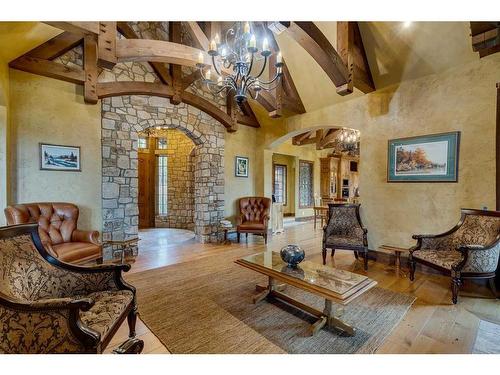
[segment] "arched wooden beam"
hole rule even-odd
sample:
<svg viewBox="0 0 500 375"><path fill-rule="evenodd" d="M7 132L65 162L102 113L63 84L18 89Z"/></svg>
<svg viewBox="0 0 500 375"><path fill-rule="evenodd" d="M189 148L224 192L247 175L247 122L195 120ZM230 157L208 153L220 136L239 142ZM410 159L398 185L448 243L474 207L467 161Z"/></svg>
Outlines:
<svg viewBox="0 0 500 375"><path fill-rule="evenodd" d="M159 83L137 82L130 82L110 82L97 84L97 93L99 98L103 98L126 95L147 95L171 98L174 94L173 88L164 84ZM188 92L183 92L181 98L183 102L201 110L211 116L222 124L230 132L236 131L236 124L229 115L207 100Z"/></svg>
<svg viewBox="0 0 500 375"><path fill-rule="evenodd" d="M158 40L134 39L119 39L116 45L116 54L119 62L128 62L132 61L139 62L162 62L188 66L195 67L198 62L199 54L202 53L205 64L210 64L209 56L206 52L189 46L176 43Z"/></svg>

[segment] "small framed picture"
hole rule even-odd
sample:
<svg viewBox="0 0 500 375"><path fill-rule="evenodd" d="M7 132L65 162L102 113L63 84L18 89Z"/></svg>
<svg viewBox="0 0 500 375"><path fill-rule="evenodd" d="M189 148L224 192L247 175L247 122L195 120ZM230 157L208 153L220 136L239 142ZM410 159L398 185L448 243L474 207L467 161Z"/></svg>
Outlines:
<svg viewBox="0 0 500 375"><path fill-rule="evenodd" d="M235 176L238 177L248 177L249 160L248 157L244 157L236 156L235 161Z"/></svg>
<svg viewBox="0 0 500 375"><path fill-rule="evenodd" d="M40 169L43 170L72 171L81 171L81 154L79 146L69 146L41 143L39 144L40 150Z"/></svg>

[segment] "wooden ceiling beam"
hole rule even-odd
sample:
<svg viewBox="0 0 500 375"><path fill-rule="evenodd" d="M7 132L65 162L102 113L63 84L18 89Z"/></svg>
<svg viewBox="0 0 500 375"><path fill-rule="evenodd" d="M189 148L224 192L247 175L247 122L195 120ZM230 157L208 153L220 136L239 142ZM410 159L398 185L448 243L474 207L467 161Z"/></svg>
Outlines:
<svg viewBox="0 0 500 375"><path fill-rule="evenodd" d="M75 34L68 32L63 32L44 43L36 47L22 56L27 56L47 60L52 60L62 55L77 46L82 42L83 38L81 35Z"/></svg>
<svg viewBox="0 0 500 375"><path fill-rule="evenodd" d="M236 131L236 123L234 123L229 115L207 100L201 97L186 91L182 92L182 101L187 104L191 105L203 111L208 114L221 123L225 127L228 132L232 132Z"/></svg>
<svg viewBox="0 0 500 375"><path fill-rule="evenodd" d="M499 52L500 52L500 21L489 21L487 22L470 22L472 44L472 48L474 52L479 52L480 58Z"/></svg>
<svg viewBox="0 0 500 375"><path fill-rule="evenodd" d="M310 138L314 133L315 135L315 131L309 131L295 136L292 139L292 144L295 145L299 145L306 144L307 141L313 139L315 143L315 138Z"/></svg>
<svg viewBox="0 0 500 375"><path fill-rule="evenodd" d="M328 76L338 89L337 92L341 95L346 95L350 93L348 84L349 80L349 72L342 59L326 37L314 23L309 21L298 21L287 23L280 22L280 27L285 29L288 34L311 55ZM276 29L275 25L270 25L271 29Z"/></svg>
<svg viewBox="0 0 500 375"><path fill-rule="evenodd" d="M109 97L127 95L148 95L169 98L173 96L173 91L172 87L158 82L153 83L147 82L141 82L126 81L122 82L113 82L97 83L97 94L100 99Z"/></svg>
<svg viewBox="0 0 500 375"><path fill-rule="evenodd" d="M246 101L242 102L239 106L242 113L237 112L237 119L238 123L249 126L257 128L261 127L260 126L260 124L247 99Z"/></svg>
<svg viewBox="0 0 500 375"><path fill-rule="evenodd" d="M72 67L51 61L27 56L23 56L9 63L9 67L15 69L31 73L72 83L83 85L85 81L85 74L83 69L76 67Z"/></svg>
<svg viewBox="0 0 500 375"><path fill-rule="evenodd" d="M181 103L182 83L182 69L181 65L175 64L170 64L170 74L172 78L172 83L174 90L174 94L170 100L171 104L177 105ZM181 23L177 21L169 21L169 37L171 42L181 44Z"/></svg>
<svg viewBox="0 0 500 375"><path fill-rule="evenodd" d="M328 131L324 132L324 136L322 138L319 142L317 149L321 150L322 149L327 148L327 146L336 140L338 132L339 129L329 129Z"/></svg>
<svg viewBox="0 0 500 375"><path fill-rule="evenodd" d="M208 51L209 47L209 40L206 34L205 33L196 21L187 21L189 22L185 22L186 28L192 39L195 44L195 48L196 47L205 51Z"/></svg>
<svg viewBox="0 0 500 375"><path fill-rule="evenodd" d="M148 62L160 80L165 84L172 85L172 78L170 74L169 70L165 64L158 62ZM130 39L140 39L136 32L133 29L127 22L117 22L117 29L125 38Z"/></svg>
<svg viewBox="0 0 500 375"><path fill-rule="evenodd" d="M201 74L198 68L188 75L183 77L182 82L182 91L186 90L190 85L196 81L201 78Z"/></svg>
<svg viewBox="0 0 500 375"><path fill-rule="evenodd" d="M97 66L104 68L111 70L116 65L117 61L116 55L116 51L117 29L116 22L108 21L110 22L99 22L99 32L97 41L98 45L98 53Z"/></svg>
<svg viewBox="0 0 500 375"><path fill-rule="evenodd" d="M118 39L116 49L117 57L119 62L161 62L181 65L195 67L198 62L198 57L201 52L204 59L204 64L209 65L209 58L207 53L199 49L177 43L159 40L133 39Z"/></svg>
<svg viewBox="0 0 500 375"><path fill-rule="evenodd" d="M97 66L98 60L98 44L96 40L95 36L90 35L86 35L84 39L84 69L85 73L84 94L84 100L86 103L95 104L98 102L97 88L98 70Z"/></svg>
<svg viewBox="0 0 500 375"><path fill-rule="evenodd" d="M375 86L366 55L358 23L356 22L343 22L339 21L337 24L337 48L339 55L342 59L348 71L348 81L346 90L351 92L354 87L365 93L371 92L375 90Z"/></svg>
<svg viewBox="0 0 500 375"><path fill-rule="evenodd" d="M52 26L60 29L66 31L76 34L85 35L95 35L99 34L99 22L71 22L49 21L45 21L43 22Z"/></svg>

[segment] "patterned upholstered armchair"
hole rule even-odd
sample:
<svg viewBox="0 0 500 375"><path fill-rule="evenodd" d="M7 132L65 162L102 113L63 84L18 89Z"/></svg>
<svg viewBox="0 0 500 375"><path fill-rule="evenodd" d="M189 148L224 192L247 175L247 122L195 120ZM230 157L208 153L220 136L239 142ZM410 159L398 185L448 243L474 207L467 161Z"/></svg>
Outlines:
<svg viewBox="0 0 500 375"><path fill-rule="evenodd" d="M368 256L367 229L363 227L359 212L360 204L329 204L329 212L328 221L324 228L322 253L323 259L323 264L326 264L326 259L327 249L331 249L331 256L333 257L336 249L349 250L353 250L357 260L358 258L358 253L362 251L364 260L364 269L368 270Z"/></svg>
<svg viewBox="0 0 500 375"><path fill-rule="evenodd" d="M143 341L135 338L135 326L137 310L134 288L123 281L121 273L130 269L129 265L82 267L61 262L49 254L42 245L35 223L0 228L0 353L102 353L123 321L128 318L130 338L116 351L120 353L139 353L143 347Z"/></svg>
<svg viewBox="0 0 500 375"><path fill-rule="evenodd" d="M420 263L444 272L452 277L452 303L457 303L459 289L463 278L475 278L488 279L493 293L497 296L494 280L499 260L500 248L500 212L494 211L467 209L461 209L461 218L457 225L445 233L434 235L414 235L413 238L417 240L417 244L410 251L409 261L410 269L410 279L414 281L416 263Z"/></svg>

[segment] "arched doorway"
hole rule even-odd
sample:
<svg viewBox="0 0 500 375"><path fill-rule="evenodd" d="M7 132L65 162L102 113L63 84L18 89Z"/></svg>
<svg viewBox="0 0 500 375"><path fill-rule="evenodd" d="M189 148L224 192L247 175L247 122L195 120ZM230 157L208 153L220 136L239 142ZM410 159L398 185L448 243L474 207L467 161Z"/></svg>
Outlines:
<svg viewBox="0 0 500 375"><path fill-rule="evenodd" d="M103 236L104 240L120 240L137 237L139 223L138 194L138 144L139 134L152 126L178 130L190 139L195 146L192 152L194 171L194 230L197 241L208 242L216 240L218 236L218 225L224 214L224 140L225 128L217 121L210 116L196 108L186 104L173 105L165 98L138 95L107 98L102 100L102 186Z"/></svg>

